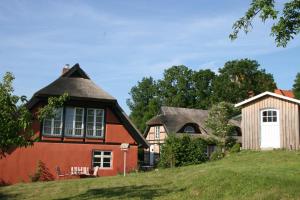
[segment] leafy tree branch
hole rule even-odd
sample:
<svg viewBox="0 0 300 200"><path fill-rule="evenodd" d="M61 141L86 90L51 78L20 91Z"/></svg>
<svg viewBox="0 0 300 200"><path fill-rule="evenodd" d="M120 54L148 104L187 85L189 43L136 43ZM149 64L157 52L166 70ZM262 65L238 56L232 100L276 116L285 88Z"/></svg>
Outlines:
<svg viewBox="0 0 300 200"><path fill-rule="evenodd" d="M292 0L284 4L282 11L278 11L275 7L275 0L252 0L249 8L246 12L245 15L238 20L234 23L232 28L233 30L229 37L231 40L235 40L238 36L238 35L241 30L247 34L253 28L252 23L255 17L258 16L263 23L268 19L277 20L273 25L271 29L271 35L275 37L275 41L278 47L286 47L289 41L293 39L300 31L300 0Z"/></svg>
<svg viewBox="0 0 300 200"><path fill-rule="evenodd" d="M21 147L26 147L33 144L35 140L33 131L31 127L33 121L36 120L34 114L28 110L27 104L27 100L25 96L18 96L13 94L14 91L12 83L15 78L11 72L7 72L0 83L0 157L5 156L6 152L7 153L14 148ZM56 107L61 107L66 100L68 95L65 94L59 97L50 97L47 105L40 109L38 115L38 119L42 120L47 117L52 117Z"/></svg>

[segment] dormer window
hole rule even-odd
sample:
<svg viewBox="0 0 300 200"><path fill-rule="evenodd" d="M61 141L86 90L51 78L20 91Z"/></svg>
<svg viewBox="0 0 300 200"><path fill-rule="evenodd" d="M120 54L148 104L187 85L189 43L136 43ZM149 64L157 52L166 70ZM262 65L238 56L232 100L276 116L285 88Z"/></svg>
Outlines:
<svg viewBox="0 0 300 200"><path fill-rule="evenodd" d="M186 126L184 129L184 133L195 133L196 132L194 127L190 125Z"/></svg>
<svg viewBox="0 0 300 200"><path fill-rule="evenodd" d="M102 109L96 109L88 108L87 111L87 137L102 137L104 132L104 110Z"/></svg>
<svg viewBox="0 0 300 200"><path fill-rule="evenodd" d="M84 126L84 108L74 107L66 107L66 111L65 128L65 135L68 136L82 137L83 136Z"/></svg>
<svg viewBox="0 0 300 200"><path fill-rule="evenodd" d="M63 116L63 109L61 108L59 108L55 110L55 116L52 118L47 118L43 120L43 133L44 135L55 136L61 136L62 132Z"/></svg>

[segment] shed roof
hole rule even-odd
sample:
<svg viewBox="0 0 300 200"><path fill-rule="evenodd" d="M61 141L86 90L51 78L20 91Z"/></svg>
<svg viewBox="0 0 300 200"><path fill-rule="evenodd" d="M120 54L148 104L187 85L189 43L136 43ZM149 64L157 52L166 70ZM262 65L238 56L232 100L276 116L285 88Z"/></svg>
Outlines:
<svg viewBox="0 0 300 200"><path fill-rule="evenodd" d="M268 92L265 92L250 98L243 101L234 105L236 106L234 107L238 107L243 106L249 103L264 97L266 96L270 96L284 100L292 102L298 104L300 104L300 100L298 100L294 98L289 97L274 93L270 92L266 91Z"/></svg>

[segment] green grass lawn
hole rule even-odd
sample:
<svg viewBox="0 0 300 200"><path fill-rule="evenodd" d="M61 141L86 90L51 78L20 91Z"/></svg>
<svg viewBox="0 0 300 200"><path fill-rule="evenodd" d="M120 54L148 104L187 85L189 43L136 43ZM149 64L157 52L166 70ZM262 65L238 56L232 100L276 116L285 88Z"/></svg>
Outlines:
<svg viewBox="0 0 300 200"><path fill-rule="evenodd" d="M182 200L197 199L207 199L211 200L216 199L300 199L300 152L276 151L254 152L249 152L245 151L240 153L228 156L222 160L199 165L190 166L172 169L160 169L157 171L142 173L133 173L126 177L119 176L111 177L104 177L76 180L67 180L39 183L19 184L11 186L0 187L0 199L60 199L62 200L81 199L178 199Z"/></svg>

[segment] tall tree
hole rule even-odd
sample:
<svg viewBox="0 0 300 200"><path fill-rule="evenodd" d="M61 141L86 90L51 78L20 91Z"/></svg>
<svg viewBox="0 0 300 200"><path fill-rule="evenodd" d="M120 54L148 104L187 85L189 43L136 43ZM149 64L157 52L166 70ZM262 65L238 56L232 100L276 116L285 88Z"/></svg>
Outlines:
<svg viewBox="0 0 300 200"><path fill-rule="evenodd" d="M276 10L275 5L275 0L253 0L249 8L243 17L242 17L233 24L233 32L229 36L232 40L236 39L241 29L247 34L252 28L252 22L254 18L258 15L260 19L264 22L268 19L274 20L280 17L273 25L271 29L271 35L275 37L275 41L277 46L286 47L287 43L295 37L300 31L300 0L291 0L284 4L282 11Z"/></svg>
<svg viewBox="0 0 300 200"><path fill-rule="evenodd" d="M236 103L247 98L252 95L256 95L263 92L268 91L273 91L276 87L272 74L266 73L264 69L259 69L259 65L257 61L253 60L246 59L236 60L230 61L225 63L224 67L219 69L219 75L213 80L212 85L213 92L212 95L212 102L219 102L224 101L232 103Z"/></svg>
<svg viewBox="0 0 300 200"><path fill-rule="evenodd" d="M141 81L138 82L136 86L132 87L132 88L130 92L131 98L127 100L127 104L129 107L131 111L130 117L131 119L140 131L144 131L146 126L146 122L152 117L156 115L160 107L160 100L158 97L158 89L156 81L154 81L152 77L146 78L148 77L144 77Z"/></svg>
<svg viewBox="0 0 300 200"><path fill-rule="evenodd" d="M211 101L212 85L212 83L215 77L216 77L215 73L208 69L204 70L195 71L192 77L193 83L193 100L194 98L193 108L204 109L208 109L210 106L212 102Z"/></svg>
<svg viewBox="0 0 300 200"><path fill-rule="evenodd" d="M53 116L55 112L55 108L62 106L65 101L66 101L68 97L67 93L59 97L50 97L48 100L48 105L45 106L38 111L37 115L29 111L26 105L27 101L25 96L18 96L13 94L14 90L12 84L15 78L12 73L8 72L4 76L2 82L0 82L0 157L4 156L10 149L20 147L26 147L32 144L35 140L33 132L31 128L32 121L36 119L41 120L49 116Z"/></svg>
<svg viewBox="0 0 300 200"><path fill-rule="evenodd" d="M160 95L162 101L164 105L180 107L192 107L194 99L193 92L193 71L185 66L183 65L179 65L181 66L173 66L165 71L164 74L163 79L158 81L159 85Z"/></svg>
<svg viewBox="0 0 300 200"><path fill-rule="evenodd" d="M294 94L297 99L300 99L300 74L299 72L296 76L296 78L294 82L293 89Z"/></svg>

